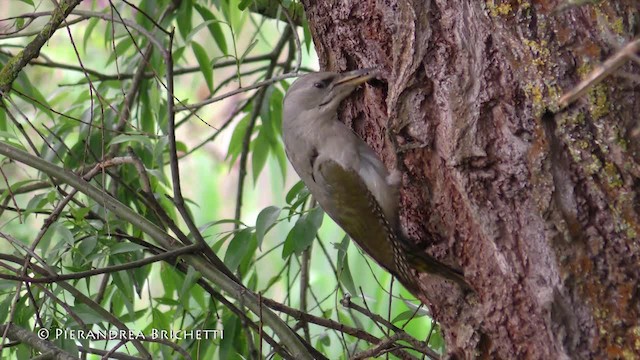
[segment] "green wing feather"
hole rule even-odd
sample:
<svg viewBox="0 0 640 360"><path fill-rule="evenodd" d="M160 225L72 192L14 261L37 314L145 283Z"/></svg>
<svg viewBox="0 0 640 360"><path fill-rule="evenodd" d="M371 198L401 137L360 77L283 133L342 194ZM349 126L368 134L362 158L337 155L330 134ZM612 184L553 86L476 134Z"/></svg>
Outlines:
<svg viewBox="0 0 640 360"><path fill-rule="evenodd" d="M359 175L353 170L344 168L336 162L330 160L326 160L316 166L317 172L314 177L317 182L323 182L325 188L330 194L323 199L318 199L326 212L361 248L382 266L396 275L393 246L389 240L396 232L391 228L375 198Z"/></svg>
<svg viewBox="0 0 640 360"><path fill-rule="evenodd" d="M397 277L407 286L413 285L415 281L410 269L414 269L420 272L434 274L456 282L464 289L471 289L460 272L441 262L419 249L390 225L377 201L364 182L356 172L350 169L346 169L334 161L326 160L317 166L317 172L314 176L317 182L324 182L324 188L330 193L318 200L325 211L364 251L381 265ZM398 223L395 218L392 223Z"/></svg>

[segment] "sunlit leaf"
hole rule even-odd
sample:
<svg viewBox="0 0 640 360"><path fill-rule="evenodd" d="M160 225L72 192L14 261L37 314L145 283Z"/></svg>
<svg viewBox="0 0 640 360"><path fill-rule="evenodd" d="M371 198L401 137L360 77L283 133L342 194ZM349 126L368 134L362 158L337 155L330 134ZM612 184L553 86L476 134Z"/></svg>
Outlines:
<svg viewBox="0 0 640 360"><path fill-rule="evenodd" d="M395 317L393 318L392 323L396 323L401 321L405 322L408 320L416 318L421 316L425 316L423 314L419 314L412 310L408 310L399 314Z"/></svg>
<svg viewBox="0 0 640 360"><path fill-rule="evenodd" d="M224 33L220 24L220 20L216 19L215 15L208 9L199 4L195 4L195 7L203 19L207 22L207 26L211 34L219 48L223 54L228 54L227 49L228 50Z"/></svg>

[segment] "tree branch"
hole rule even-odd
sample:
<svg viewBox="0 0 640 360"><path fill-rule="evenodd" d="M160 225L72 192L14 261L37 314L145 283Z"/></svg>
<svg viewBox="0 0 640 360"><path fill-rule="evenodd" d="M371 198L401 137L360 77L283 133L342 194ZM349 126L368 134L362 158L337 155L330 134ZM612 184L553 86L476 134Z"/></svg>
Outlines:
<svg viewBox="0 0 640 360"><path fill-rule="evenodd" d="M64 20L71 12L82 0L62 0L53 12L49 21L36 36L26 47L7 62L0 72L0 99L8 94L13 82L17 77L20 71L33 59L37 57L42 47Z"/></svg>
<svg viewBox="0 0 640 360"><path fill-rule="evenodd" d="M175 249L175 244L177 240L143 217L108 194L85 181L71 172L7 144L0 142L0 154L8 157L44 172L64 182L77 189L122 219L137 227L148 235L164 248L169 249ZM242 300L250 310L256 314L260 314L260 305L256 295L249 289L235 282L200 256L190 255L185 255L185 259L206 278L219 286L237 300ZM304 345L297 336L276 314L263 308L262 313L265 324L273 329L295 357L302 359L312 359Z"/></svg>

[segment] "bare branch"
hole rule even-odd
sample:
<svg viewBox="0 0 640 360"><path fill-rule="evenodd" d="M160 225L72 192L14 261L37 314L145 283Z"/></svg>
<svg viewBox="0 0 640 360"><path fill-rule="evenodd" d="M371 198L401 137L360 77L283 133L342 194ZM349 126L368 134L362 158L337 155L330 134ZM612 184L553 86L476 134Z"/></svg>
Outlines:
<svg viewBox="0 0 640 360"><path fill-rule="evenodd" d="M622 66L630 59L637 57L636 53L640 50L640 38L630 42L618 51L601 65L596 68L582 81L572 89L564 94L558 101L558 105L561 110L565 108L582 96L592 87L598 84L613 73Z"/></svg>

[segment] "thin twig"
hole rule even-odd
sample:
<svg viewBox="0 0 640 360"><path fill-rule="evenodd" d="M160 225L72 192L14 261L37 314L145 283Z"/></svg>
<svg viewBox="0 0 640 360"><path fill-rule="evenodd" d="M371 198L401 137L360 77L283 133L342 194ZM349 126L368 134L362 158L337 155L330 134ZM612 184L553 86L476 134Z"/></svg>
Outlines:
<svg viewBox="0 0 640 360"><path fill-rule="evenodd" d="M21 52L5 63L5 65L0 71L0 98L6 96L11 88L13 82L17 77L20 71L34 58L38 56L40 50L52 35L62 22L82 0L62 0L59 6L53 12L49 21L29 44Z"/></svg>
<svg viewBox="0 0 640 360"><path fill-rule="evenodd" d="M0 279L15 281L20 281L28 283L51 283L70 280L76 280L103 274L107 274L141 267L150 264L179 256L184 254L191 253L201 249L201 244L194 244L164 252L160 254L121 264L115 265L68 274L64 274L37 278L26 276L17 276L5 274L0 274ZM3 254L0 254L1 259Z"/></svg>
<svg viewBox="0 0 640 360"><path fill-rule="evenodd" d="M299 73L288 73L277 76L272 77L267 80L243 87L237 89L226 93L198 103L177 107L176 110L177 112L189 110L202 107L209 104L217 102L224 99L241 93L260 88L279 82L279 81L299 76Z"/></svg>
<svg viewBox="0 0 640 360"><path fill-rule="evenodd" d="M359 329L343 324L331 319L326 319L309 314L267 298L263 298L264 304L272 309L286 314L298 320L303 320L330 329L338 331L342 334L346 334L373 344L377 344L382 340L377 337L363 330ZM397 356L406 359L406 358L413 359L414 357L402 350L398 350L393 352Z"/></svg>
<svg viewBox="0 0 640 360"><path fill-rule="evenodd" d="M630 42L612 56L602 64L594 69L587 77L572 89L564 94L558 101L558 105L561 110L565 108L582 96L592 87L598 84L622 66L640 50L640 37Z"/></svg>

